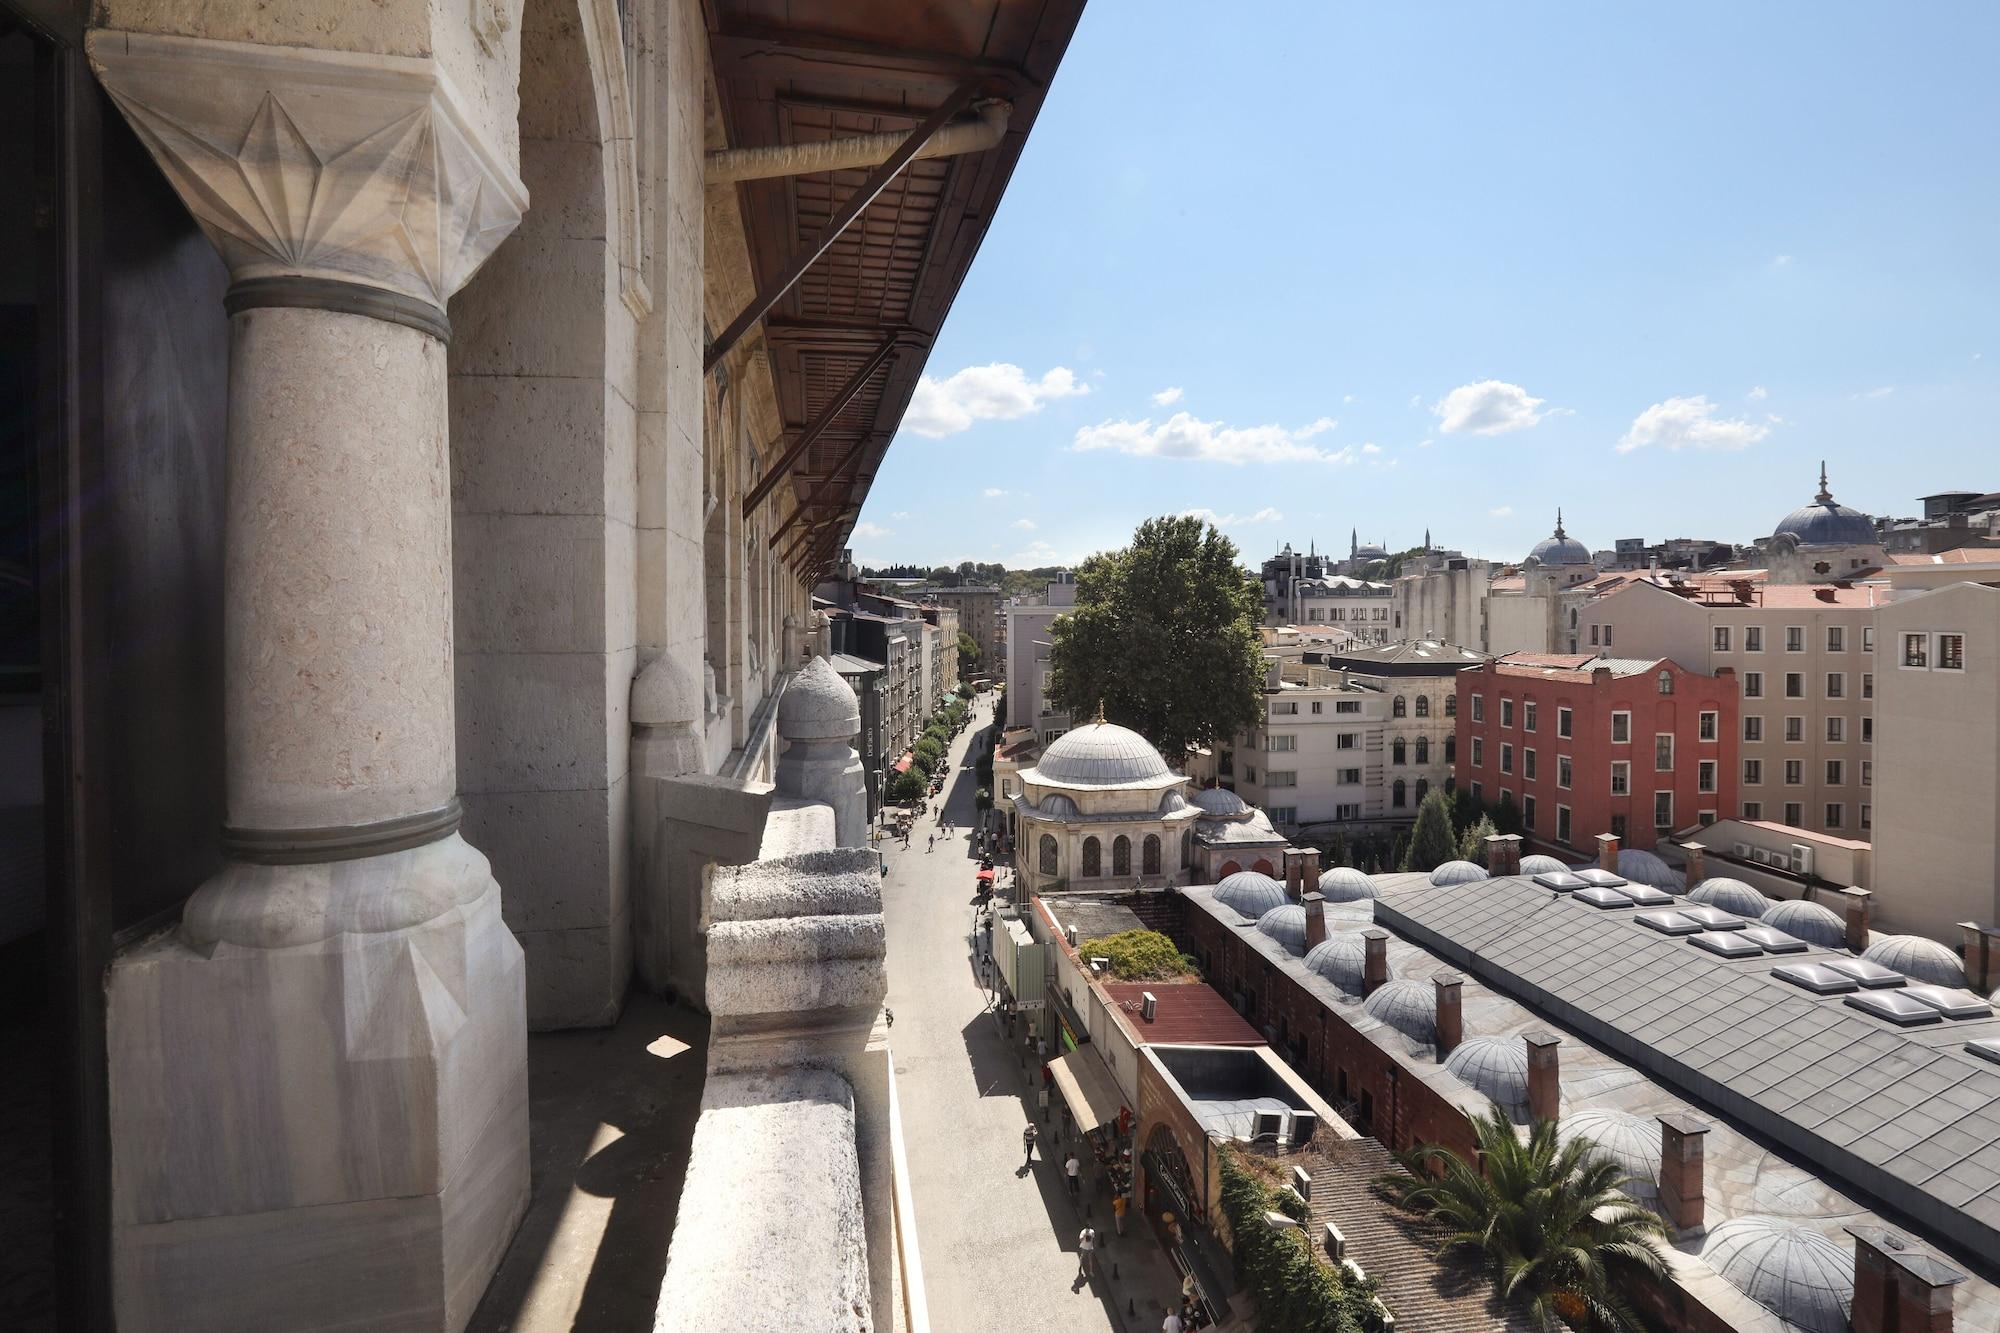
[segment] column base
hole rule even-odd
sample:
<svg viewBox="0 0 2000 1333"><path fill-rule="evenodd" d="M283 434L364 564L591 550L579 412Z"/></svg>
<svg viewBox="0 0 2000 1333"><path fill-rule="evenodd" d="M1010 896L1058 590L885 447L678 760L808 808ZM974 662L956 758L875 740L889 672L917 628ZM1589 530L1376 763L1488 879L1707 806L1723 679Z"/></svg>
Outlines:
<svg viewBox="0 0 2000 1333"><path fill-rule="evenodd" d="M463 1329L525 1210L529 1184L524 965L484 858L455 837L367 861L370 881L435 890L440 876L457 880L455 903L430 920L372 933L347 932L277 949L221 942L192 947L180 929L139 944L115 960L108 984L116 1315L122 1329L456 1330ZM279 902L294 911L363 863L257 868Z"/></svg>

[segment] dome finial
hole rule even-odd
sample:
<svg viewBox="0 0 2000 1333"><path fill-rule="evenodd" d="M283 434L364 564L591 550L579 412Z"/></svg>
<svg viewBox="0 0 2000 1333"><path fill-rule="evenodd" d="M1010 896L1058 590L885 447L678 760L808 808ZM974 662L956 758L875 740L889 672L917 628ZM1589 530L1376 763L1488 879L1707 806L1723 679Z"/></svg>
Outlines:
<svg viewBox="0 0 2000 1333"><path fill-rule="evenodd" d="M1554 536L1558 539L1563 539L1567 537L1563 527L1562 511L1559 506L1557 511L1556 524L1554 532Z"/></svg>
<svg viewBox="0 0 2000 1333"><path fill-rule="evenodd" d="M1833 498L1828 488L1828 479L1825 463L1823 459L1820 464L1819 489L1815 497L1816 502L1823 504L1831 503Z"/></svg>
<svg viewBox="0 0 2000 1333"><path fill-rule="evenodd" d="M1094 723L1102 725L1106 723L1104 704L1102 696L1098 702Z"/></svg>

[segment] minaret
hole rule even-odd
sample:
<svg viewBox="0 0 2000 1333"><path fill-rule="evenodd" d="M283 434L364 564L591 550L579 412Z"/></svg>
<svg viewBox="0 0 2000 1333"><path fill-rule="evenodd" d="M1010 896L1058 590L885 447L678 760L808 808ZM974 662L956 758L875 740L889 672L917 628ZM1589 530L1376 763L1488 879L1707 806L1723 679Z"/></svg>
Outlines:
<svg viewBox="0 0 2000 1333"><path fill-rule="evenodd" d="M1424 540L1424 553L1429 554L1432 548L1432 540L1430 531L1427 526L1425 531Z"/></svg>

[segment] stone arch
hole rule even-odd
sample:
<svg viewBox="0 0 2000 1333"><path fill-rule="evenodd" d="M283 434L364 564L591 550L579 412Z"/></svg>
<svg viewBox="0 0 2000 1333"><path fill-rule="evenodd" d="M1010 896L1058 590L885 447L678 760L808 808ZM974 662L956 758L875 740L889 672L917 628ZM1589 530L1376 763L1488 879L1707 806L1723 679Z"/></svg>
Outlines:
<svg viewBox="0 0 2000 1333"><path fill-rule="evenodd" d="M1114 839L1112 847L1112 875L1117 876L1128 876L1132 873L1131 866L1131 841L1129 837L1121 834Z"/></svg>
<svg viewBox="0 0 2000 1333"><path fill-rule="evenodd" d="M1217 875L1218 881L1231 875L1240 872L1241 868L1240 864L1234 860L1228 860L1220 868Z"/></svg>
<svg viewBox="0 0 2000 1333"><path fill-rule="evenodd" d="M1267 876L1275 876L1275 871L1273 865L1268 859L1260 858L1252 864L1251 869Z"/></svg>
<svg viewBox="0 0 2000 1333"><path fill-rule="evenodd" d="M1100 840L1094 835L1085 838L1082 848L1082 876L1086 878L1099 877L1102 873L1102 848Z"/></svg>
<svg viewBox="0 0 2000 1333"><path fill-rule="evenodd" d="M645 319L653 309L647 272L651 258L651 219L644 200L652 193L640 170L642 139L651 140L652 81L639 66L638 51L656 49L652 31L657 18L655 6L620 3L616 0L574 0L580 12L580 34L595 76L591 81L598 125L609 156L606 233L619 274L619 296L635 319Z"/></svg>
<svg viewBox="0 0 2000 1333"><path fill-rule="evenodd" d="M1392 718L1402 718L1406 716L1407 704L1405 697L1397 694L1392 701Z"/></svg>
<svg viewBox="0 0 2000 1333"><path fill-rule="evenodd" d="M1428 695L1419 694L1415 696L1414 707L1414 713L1417 718L1428 718L1431 714L1431 702Z"/></svg>
<svg viewBox="0 0 2000 1333"><path fill-rule="evenodd" d="M1045 876L1054 876L1059 874L1059 847L1056 839L1052 834L1044 833L1039 838L1038 853L1039 861L1038 865L1039 873Z"/></svg>
<svg viewBox="0 0 2000 1333"><path fill-rule="evenodd" d="M1156 876L1162 873L1162 847L1160 837L1156 834L1147 834L1142 845L1142 874L1149 876Z"/></svg>

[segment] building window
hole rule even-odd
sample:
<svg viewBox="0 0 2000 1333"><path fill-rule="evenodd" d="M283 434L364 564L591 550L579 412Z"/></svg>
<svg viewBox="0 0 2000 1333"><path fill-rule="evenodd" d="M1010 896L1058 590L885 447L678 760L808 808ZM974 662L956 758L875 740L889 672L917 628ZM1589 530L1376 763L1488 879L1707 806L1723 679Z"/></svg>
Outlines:
<svg viewBox="0 0 2000 1333"><path fill-rule="evenodd" d="M1719 714L1714 711L1703 711L1698 714L1698 739L1703 742L1718 740Z"/></svg>
<svg viewBox="0 0 2000 1333"><path fill-rule="evenodd" d="M1522 814L1524 827L1532 831L1536 826L1536 798L1532 795L1523 795Z"/></svg>
<svg viewBox="0 0 2000 1333"><path fill-rule="evenodd" d="M1743 650L1747 653L1763 651L1762 626L1745 626Z"/></svg>
<svg viewBox="0 0 2000 1333"><path fill-rule="evenodd" d="M1420 778L1415 783L1414 796L1416 804L1421 805L1430 790L1428 779ZM1447 790L1449 790L1449 779L1447 779Z"/></svg>
<svg viewBox="0 0 2000 1333"><path fill-rule="evenodd" d="M1872 627L1864 626L1861 631L1861 651L1865 653L1872 652L1874 648L1874 635Z"/></svg>
<svg viewBox="0 0 2000 1333"><path fill-rule="evenodd" d="M1058 874L1058 846L1056 838L1049 834L1043 834L1039 841L1039 872L1046 877Z"/></svg>
<svg viewBox="0 0 2000 1333"><path fill-rule="evenodd" d="M1610 793L1614 796L1630 795L1630 761L1615 761L1611 764L1610 785Z"/></svg>
<svg viewBox="0 0 2000 1333"><path fill-rule="evenodd" d="M1833 786L1842 785L1844 778L1843 761L1836 759L1825 760L1826 785Z"/></svg>
<svg viewBox="0 0 2000 1333"><path fill-rule="evenodd" d="M1872 829L1872 806L1868 803L1862 803L1859 807L1858 820L1860 829L1865 831Z"/></svg>
<svg viewBox="0 0 2000 1333"><path fill-rule="evenodd" d="M1336 809L1336 820L1354 820L1360 817L1361 807L1357 804L1337 804Z"/></svg>
<svg viewBox="0 0 2000 1333"><path fill-rule="evenodd" d="M1344 785L1358 785L1362 779L1362 770L1358 768L1345 768L1338 770L1337 781Z"/></svg>
<svg viewBox="0 0 2000 1333"><path fill-rule="evenodd" d="M1297 776L1296 771L1281 771L1274 770L1267 771L1265 785L1270 788L1293 787L1297 785Z"/></svg>
<svg viewBox="0 0 2000 1333"><path fill-rule="evenodd" d="M1534 748L1524 748L1522 754L1524 778L1528 780L1536 780L1538 776L1537 769L1537 754Z"/></svg>
<svg viewBox="0 0 2000 1333"><path fill-rule="evenodd" d="M1830 653L1837 653L1844 652L1844 628L1836 625L1826 627L1826 651Z"/></svg>
<svg viewBox="0 0 2000 1333"><path fill-rule="evenodd" d="M1404 696L1398 695L1392 699L1392 718L1402 718L1406 716L1407 706Z"/></svg>
<svg viewBox="0 0 2000 1333"><path fill-rule="evenodd" d="M1406 808L1406 783L1400 778L1394 781L1392 785L1392 807L1398 809Z"/></svg>
<svg viewBox="0 0 2000 1333"><path fill-rule="evenodd" d="M1963 671L1964 635L1959 633L1939 633L1936 637L1936 669L1942 671Z"/></svg>
<svg viewBox="0 0 2000 1333"><path fill-rule="evenodd" d="M1181 868L1186 869L1191 867L1193 840L1192 830L1187 830L1182 833L1180 862Z"/></svg>
<svg viewBox="0 0 2000 1333"><path fill-rule="evenodd" d="M1473 693L1470 697L1471 709L1471 720L1475 722L1483 722L1485 718L1483 704L1483 695Z"/></svg>
<svg viewBox="0 0 2000 1333"><path fill-rule="evenodd" d="M1471 740L1470 762L1473 767L1483 767L1483 738L1475 736Z"/></svg>
<svg viewBox="0 0 2000 1333"><path fill-rule="evenodd" d="M1572 738L1573 714L1572 708L1567 707L1557 707L1557 734L1559 738Z"/></svg>
<svg viewBox="0 0 2000 1333"><path fill-rule="evenodd" d="M1504 774L1510 774L1514 771L1513 760L1513 746L1509 743L1503 743L1499 746L1500 754L1499 771Z"/></svg>
<svg viewBox="0 0 2000 1333"><path fill-rule="evenodd" d="M1785 676L1785 697L1791 699L1801 699L1805 697L1804 678L1803 673L1795 672L1787 672Z"/></svg>
<svg viewBox="0 0 2000 1333"><path fill-rule="evenodd" d="M1612 636L1613 625L1606 624L1604 627L1603 642L1604 646L1608 647L1612 645Z"/></svg>
<svg viewBox="0 0 2000 1333"><path fill-rule="evenodd" d="M1839 803L1828 803L1825 807L1825 827L1831 831L1842 828L1844 807Z"/></svg>
<svg viewBox="0 0 2000 1333"><path fill-rule="evenodd" d="M1861 677L1861 699L1871 701L1874 696L1874 678L1873 673L1863 673Z"/></svg>
<svg viewBox="0 0 2000 1333"><path fill-rule="evenodd" d="M1873 735L1872 715L1860 718L1860 739L1864 744L1872 743Z"/></svg>
<svg viewBox="0 0 2000 1333"><path fill-rule="evenodd" d="M1860 784L1865 787L1872 786L1872 760L1863 759L1860 763Z"/></svg>
<svg viewBox="0 0 2000 1333"><path fill-rule="evenodd" d="M1272 734L1267 736L1266 752L1294 752L1297 748L1297 736L1293 734Z"/></svg>
<svg viewBox="0 0 2000 1333"><path fill-rule="evenodd" d="M1082 876L1088 878L1100 877L1102 873L1101 856L1101 844L1096 836L1085 838L1082 851Z"/></svg>
<svg viewBox="0 0 2000 1333"><path fill-rule="evenodd" d="M1310 713L1313 715L1322 715L1323 705L1321 701L1312 701L1310 704Z"/></svg>
<svg viewBox="0 0 2000 1333"><path fill-rule="evenodd" d="M1743 697L1752 699L1763 697L1763 676L1761 672L1746 672L1743 678Z"/></svg>
<svg viewBox="0 0 2000 1333"><path fill-rule="evenodd" d="M1533 732L1537 729L1538 705L1534 700L1523 701L1522 708L1522 723L1524 731Z"/></svg>
<svg viewBox="0 0 2000 1333"><path fill-rule="evenodd" d="M1673 680L1672 673L1667 670L1663 670L1658 673L1657 680L1658 693L1663 696L1673 695Z"/></svg>
<svg viewBox="0 0 2000 1333"><path fill-rule="evenodd" d="M1336 736L1336 749L1343 750L1349 750L1358 748L1358 733L1342 733Z"/></svg>
<svg viewBox="0 0 2000 1333"><path fill-rule="evenodd" d="M1113 842L1112 855L1112 872L1114 876L1129 876L1131 872L1131 845L1129 837L1120 834Z"/></svg>
<svg viewBox="0 0 2000 1333"><path fill-rule="evenodd" d="M1405 764L1407 754L1406 743L1403 738L1399 737L1393 740L1391 744L1391 763L1398 766Z"/></svg>
<svg viewBox="0 0 2000 1333"><path fill-rule="evenodd" d="M1803 741L1803 717L1789 716L1785 718L1785 733L1784 738L1786 743L1799 743Z"/></svg>
<svg viewBox="0 0 2000 1333"><path fill-rule="evenodd" d="M1610 718L1611 743L1616 744L1630 743L1631 738L1631 715L1629 711L1614 711Z"/></svg>
<svg viewBox="0 0 2000 1333"><path fill-rule="evenodd" d="M1145 837L1142 847L1142 874L1149 876L1161 875L1162 848L1159 836L1150 834Z"/></svg>
<svg viewBox="0 0 2000 1333"><path fill-rule="evenodd" d="M1296 824L1296 807L1280 806L1273 806L1268 809L1268 815L1275 824L1282 825L1289 825Z"/></svg>
<svg viewBox="0 0 2000 1333"><path fill-rule="evenodd" d="M1755 759L1744 759L1743 764L1743 776L1742 780L1745 785L1761 785L1761 760Z"/></svg>
<svg viewBox="0 0 2000 1333"><path fill-rule="evenodd" d="M1844 741L1844 718L1839 716L1831 716L1826 719L1826 739L1831 743L1840 743Z"/></svg>
<svg viewBox="0 0 2000 1333"><path fill-rule="evenodd" d="M1831 699L1839 699L1844 698L1844 673L1827 673L1826 680L1826 698Z"/></svg>
<svg viewBox="0 0 2000 1333"><path fill-rule="evenodd" d="M1784 805L1784 823L1795 828L1803 825L1802 803L1791 802Z"/></svg>
<svg viewBox="0 0 2000 1333"><path fill-rule="evenodd" d="M1571 812L1569 807L1558 804L1556 818L1556 837L1557 841L1566 845L1570 842L1571 832Z"/></svg>
<svg viewBox="0 0 2000 1333"><path fill-rule="evenodd" d="M1659 830L1671 829L1673 822L1673 792L1669 790L1657 790L1654 795L1654 812L1653 823L1655 828Z"/></svg>
<svg viewBox="0 0 2000 1333"><path fill-rule="evenodd" d="M1360 702L1353 700L1336 701L1335 710L1336 714L1357 714L1362 711Z"/></svg>
<svg viewBox="0 0 2000 1333"><path fill-rule="evenodd" d="M1598 624L1594 623L1589 628L1589 643L1593 646L1597 646L1599 642Z"/></svg>
<svg viewBox="0 0 2000 1333"><path fill-rule="evenodd" d="M1801 626L1787 626L1786 631L1786 637L1785 650L1789 653L1803 652L1805 647L1805 629Z"/></svg>
<svg viewBox="0 0 2000 1333"><path fill-rule="evenodd" d="M1902 636L1902 666L1907 669L1928 669L1929 662L1928 643L1928 636L1921 633L1907 633Z"/></svg>
<svg viewBox="0 0 2000 1333"><path fill-rule="evenodd" d="M1470 784L1470 792L1473 800L1478 801L1483 799L1483 789L1481 783L1475 781Z"/></svg>
<svg viewBox="0 0 2000 1333"><path fill-rule="evenodd" d="M1570 756L1560 754L1557 759L1557 786L1562 789L1570 789L1572 784L1572 760Z"/></svg>
<svg viewBox="0 0 2000 1333"><path fill-rule="evenodd" d="M1713 651L1725 653L1731 651L1731 631L1729 626L1714 626L1713 631Z"/></svg>
<svg viewBox="0 0 2000 1333"><path fill-rule="evenodd" d="M1447 694L1444 698L1444 716L1448 718L1456 717L1457 711L1457 703L1456 694Z"/></svg>
<svg viewBox="0 0 2000 1333"><path fill-rule="evenodd" d="M1514 701L1510 698L1503 697L1500 701L1500 725L1504 728L1511 728L1514 724Z"/></svg>
<svg viewBox="0 0 2000 1333"><path fill-rule="evenodd" d="M1703 760L1698 762L1698 792L1711 794L1717 792L1717 763L1712 760Z"/></svg>
<svg viewBox="0 0 2000 1333"><path fill-rule="evenodd" d="M1655 742L1655 772L1671 772L1673 768L1674 748L1674 737L1672 733L1656 733Z"/></svg>
<svg viewBox="0 0 2000 1333"><path fill-rule="evenodd" d="M1784 760L1784 779L1785 785L1797 786L1803 783L1803 761L1794 759Z"/></svg>
<svg viewBox="0 0 2000 1333"><path fill-rule="evenodd" d="M1444 762L1450 764L1455 762L1456 752L1456 739L1454 734L1446 737L1444 741Z"/></svg>
<svg viewBox="0 0 2000 1333"><path fill-rule="evenodd" d="M1414 762L1422 766L1430 762L1429 750L1430 742L1428 737L1418 737L1414 743Z"/></svg>
<svg viewBox="0 0 2000 1333"><path fill-rule="evenodd" d="M1761 802L1755 801L1744 801L1742 805L1742 817L1746 820L1762 820L1762 813Z"/></svg>
<svg viewBox="0 0 2000 1333"><path fill-rule="evenodd" d="M1273 702L1270 707L1270 715L1274 717L1281 716L1297 716L1297 701Z"/></svg>
<svg viewBox="0 0 2000 1333"><path fill-rule="evenodd" d="M1431 714L1429 697L1425 695L1415 696L1414 705L1414 710L1416 718L1428 718Z"/></svg>
<svg viewBox="0 0 2000 1333"><path fill-rule="evenodd" d="M1254 784L1257 780L1256 771L1253 766L1245 765L1245 781Z"/></svg>
<svg viewBox="0 0 2000 1333"><path fill-rule="evenodd" d="M1761 742L1763 738L1763 717L1759 715L1744 716L1743 723L1743 739L1747 742Z"/></svg>

